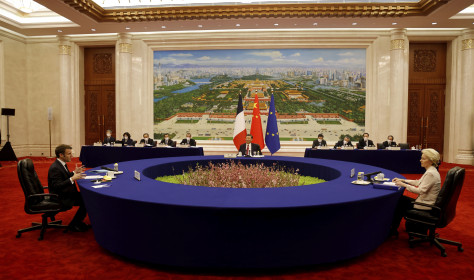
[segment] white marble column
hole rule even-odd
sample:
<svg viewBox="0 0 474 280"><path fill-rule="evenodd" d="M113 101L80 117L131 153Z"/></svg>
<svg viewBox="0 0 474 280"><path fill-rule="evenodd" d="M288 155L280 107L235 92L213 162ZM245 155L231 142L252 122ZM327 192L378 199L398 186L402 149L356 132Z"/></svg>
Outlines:
<svg viewBox="0 0 474 280"><path fill-rule="evenodd" d="M458 94L458 98L460 101L459 120L456 124L460 133L459 137L456 137L458 144L457 142L456 162L462 164L474 164L474 93L474 29L468 29L463 31L461 48L462 68L462 74L461 89Z"/></svg>
<svg viewBox="0 0 474 280"><path fill-rule="evenodd" d="M59 109L59 113L55 113L53 119L59 120L60 124L60 135L58 138L62 144L74 145L74 131L75 125L74 125L73 94L71 84L71 44L70 39L66 36L59 36L59 74L60 88Z"/></svg>
<svg viewBox="0 0 474 280"><path fill-rule="evenodd" d="M116 79L117 77L116 86L116 133L117 138L121 138L121 134L128 130L129 132L132 127L132 97L133 99L132 90L132 84L131 80L132 74L132 48L131 35L122 33L118 35L118 40L117 44L118 56L117 70Z"/></svg>
<svg viewBox="0 0 474 280"><path fill-rule="evenodd" d="M408 41L405 29L393 29L391 33L390 60L390 80L389 113L390 117L389 126L395 139L398 139L397 142L406 142L407 138L408 108Z"/></svg>

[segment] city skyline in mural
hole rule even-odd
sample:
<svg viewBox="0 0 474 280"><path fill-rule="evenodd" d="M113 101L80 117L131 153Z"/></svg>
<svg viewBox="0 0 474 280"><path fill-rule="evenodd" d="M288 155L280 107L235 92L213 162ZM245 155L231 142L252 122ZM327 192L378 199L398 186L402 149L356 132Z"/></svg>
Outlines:
<svg viewBox="0 0 474 280"><path fill-rule="evenodd" d="M255 95L258 95L264 130L266 126L266 116L271 95L274 94L281 141L310 140L316 138L318 133L323 133L328 141L338 140L343 134L357 137L363 132L365 125L365 110L366 58L365 49L258 49L256 50L220 50L154 51L154 93L154 133L159 138L164 132L180 138L189 130L196 139L231 140L236 109L239 94L243 95L247 129L249 129Z"/></svg>

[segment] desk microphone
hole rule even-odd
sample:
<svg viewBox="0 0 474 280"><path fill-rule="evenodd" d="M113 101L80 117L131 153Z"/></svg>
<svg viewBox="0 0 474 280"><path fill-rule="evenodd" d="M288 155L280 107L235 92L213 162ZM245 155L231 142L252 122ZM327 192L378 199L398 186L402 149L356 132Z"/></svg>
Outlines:
<svg viewBox="0 0 474 280"><path fill-rule="evenodd" d="M368 178L364 181L367 181L372 182L373 181L371 177L374 175L376 175L383 172L379 171L376 171L378 172L375 172L364 174L365 178L366 177Z"/></svg>

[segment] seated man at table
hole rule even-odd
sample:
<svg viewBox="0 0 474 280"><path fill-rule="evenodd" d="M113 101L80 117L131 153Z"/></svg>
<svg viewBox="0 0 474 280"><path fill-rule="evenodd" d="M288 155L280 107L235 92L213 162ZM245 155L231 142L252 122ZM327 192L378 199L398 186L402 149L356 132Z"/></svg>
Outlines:
<svg viewBox="0 0 474 280"><path fill-rule="evenodd" d="M133 146L135 145L133 139L131 139L131 137L130 133L126 132L123 135L123 139L121 141L124 147L125 146Z"/></svg>
<svg viewBox="0 0 474 280"><path fill-rule="evenodd" d="M144 133L143 135L143 139L140 140L140 144L141 143L145 144L145 146L153 146L154 142L154 140L150 138L149 139L149 135L148 133Z"/></svg>
<svg viewBox="0 0 474 280"><path fill-rule="evenodd" d="M169 138L169 134L165 132L164 137L161 141L160 144L165 144L163 145L174 147L176 146L176 142L174 141Z"/></svg>
<svg viewBox="0 0 474 280"><path fill-rule="evenodd" d="M323 146L327 146L327 144L325 140L322 138L324 138L323 134L319 134L317 139L313 141L312 148L315 148Z"/></svg>
<svg viewBox="0 0 474 280"><path fill-rule="evenodd" d="M252 144L253 137L251 134L247 134L246 139L246 143L242 144L239 149L239 154L240 152L243 156L262 155L261 149L259 144L253 143Z"/></svg>
<svg viewBox="0 0 474 280"><path fill-rule="evenodd" d="M387 137L387 141L384 141L382 144L384 148L390 147L394 147L398 145L396 143L394 140L393 142L394 138L392 135L390 135Z"/></svg>
<svg viewBox="0 0 474 280"><path fill-rule="evenodd" d="M364 149L366 147L373 147L374 145L373 141L371 140L369 140L369 133L365 132L363 135L363 139L360 139L357 146L358 149Z"/></svg>
<svg viewBox="0 0 474 280"><path fill-rule="evenodd" d="M345 136L344 139L345 140L341 140L336 143L334 147L336 149L341 149L342 147L346 147L348 146L353 147L353 145L350 140L349 136Z"/></svg>
<svg viewBox="0 0 474 280"><path fill-rule="evenodd" d="M107 130L106 133L106 137L104 138L103 145L110 145L116 141L114 137L112 135L112 130Z"/></svg>
<svg viewBox="0 0 474 280"><path fill-rule="evenodd" d="M196 142L195 140L191 138L191 133L189 132L186 133L186 138L182 140L180 144L182 145L195 146L196 146Z"/></svg>

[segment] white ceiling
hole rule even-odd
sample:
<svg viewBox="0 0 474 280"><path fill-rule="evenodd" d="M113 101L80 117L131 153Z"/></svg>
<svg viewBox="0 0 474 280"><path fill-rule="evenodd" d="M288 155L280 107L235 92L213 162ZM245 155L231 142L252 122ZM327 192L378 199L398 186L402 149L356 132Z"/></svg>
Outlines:
<svg viewBox="0 0 474 280"><path fill-rule="evenodd" d="M99 22L66 4L64 0L39 0L28 6L29 0L0 0L0 27L28 36L113 33L132 32L144 32L194 30L262 29L299 29L314 28L318 29L339 28L343 29L376 28L402 28L441 29L452 28L457 29L474 28L474 0L439 0L446 3L426 16L384 17L309 17L222 19L171 20L161 21L129 22ZM240 5L238 3L263 5L267 3L334 3L375 2L371 0L361 1L357 0L281 1L256 1L252 0L230 1L193 0L189 1L176 0L93 0L105 9L127 8L121 5L164 5L183 6L198 5L202 2L223 5ZM397 1L389 0L377 0L376 2L394 2L400 5L414 0Z"/></svg>

